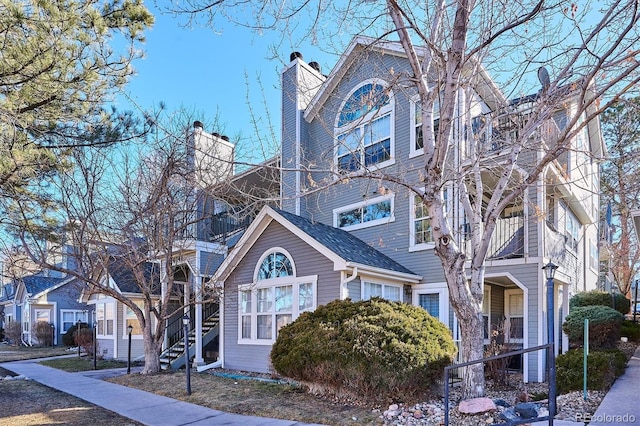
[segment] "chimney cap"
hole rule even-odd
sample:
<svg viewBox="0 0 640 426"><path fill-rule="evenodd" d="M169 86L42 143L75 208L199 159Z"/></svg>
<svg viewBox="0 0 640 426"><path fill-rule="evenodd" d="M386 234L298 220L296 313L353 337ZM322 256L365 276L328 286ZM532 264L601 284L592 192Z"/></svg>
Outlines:
<svg viewBox="0 0 640 426"><path fill-rule="evenodd" d="M321 67L319 63L315 61L312 61L311 63L310 61L308 65L319 73L321 72Z"/></svg>
<svg viewBox="0 0 640 426"><path fill-rule="evenodd" d="M193 122L193 126L194 128L198 128L203 129L203 127L204 127L202 122L197 120Z"/></svg>
<svg viewBox="0 0 640 426"><path fill-rule="evenodd" d="M297 58L301 60L303 60L303 56L302 53L295 51L290 54L290 60L291 62L295 60Z"/></svg>

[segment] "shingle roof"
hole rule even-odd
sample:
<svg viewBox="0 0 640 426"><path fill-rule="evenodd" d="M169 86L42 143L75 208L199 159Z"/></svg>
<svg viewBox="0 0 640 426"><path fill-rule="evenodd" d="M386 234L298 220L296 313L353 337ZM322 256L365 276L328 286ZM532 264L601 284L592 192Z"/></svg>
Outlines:
<svg viewBox="0 0 640 426"><path fill-rule="evenodd" d="M397 272L415 275L418 275L348 232L341 229L330 226L317 222L274 208L276 212L311 237L347 261Z"/></svg>
<svg viewBox="0 0 640 426"><path fill-rule="evenodd" d="M26 291L28 294L35 295L52 288L61 283L69 279L68 277L51 277L40 275L31 275L20 278L25 286Z"/></svg>
<svg viewBox="0 0 640 426"><path fill-rule="evenodd" d="M137 282L132 269L121 256L110 256L108 266L108 271L107 271L122 293L142 293ZM156 264L146 263L144 266L144 275L147 283L152 282L153 288L153 294L160 294L161 291L160 286L159 272Z"/></svg>

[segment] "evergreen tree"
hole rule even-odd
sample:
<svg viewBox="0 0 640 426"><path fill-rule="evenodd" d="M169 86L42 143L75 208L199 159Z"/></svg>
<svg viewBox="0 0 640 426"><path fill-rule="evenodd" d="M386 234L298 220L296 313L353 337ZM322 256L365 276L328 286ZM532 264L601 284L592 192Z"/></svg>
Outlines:
<svg viewBox="0 0 640 426"><path fill-rule="evenodd" d="M629 291L640 265L640 256L630 213L632 210L640 208L640 176L638 172L640 168L640 98L636 97L619 101L605 112L602 116L603 132L609 153L609 160L602 167L601 188L605 201L610 203L613 216L613 227L611 249L612 253L611 270L621 293L626 295Z"/></svg>

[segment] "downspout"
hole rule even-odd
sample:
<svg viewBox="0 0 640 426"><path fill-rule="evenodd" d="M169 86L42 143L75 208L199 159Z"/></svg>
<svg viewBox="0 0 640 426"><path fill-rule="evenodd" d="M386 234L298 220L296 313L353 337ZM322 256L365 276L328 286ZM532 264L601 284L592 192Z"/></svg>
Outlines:
<svg viewBox="0 0 640 426"><path fill-rule="evenodd" d="M351 276L348 276L342 280L341 285L341 300L343 300L347 298L348 297L348 293L347 284L355 279L358 275L358 266L354 267L353 272ZM344 275L347 272L343 272Z"/></svg>

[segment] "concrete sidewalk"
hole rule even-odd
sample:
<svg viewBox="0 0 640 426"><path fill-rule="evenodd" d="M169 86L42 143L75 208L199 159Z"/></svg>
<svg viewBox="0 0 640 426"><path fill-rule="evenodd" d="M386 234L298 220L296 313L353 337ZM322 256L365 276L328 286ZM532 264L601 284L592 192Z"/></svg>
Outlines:
<svg viewBox="0 0 640 426"><path fill-rule="evenodd" d="M115 371L70 373L38 364L39 359L4 363L0 367L31 379L47 386L61 391L149 426L214 425L231 425L256 426L260 425L279 426L304 425L300 422L227 413L188 403L104 381L100 378L115 374Z"/></svg>
<svg viewBox="0 0 640 426"><path fill-rule="evenodd" d="M616 380L611 388L596 411L591 417L591 421L588 426L635 425L640 425L640 345L630 360L623 375Z"/></svg>

